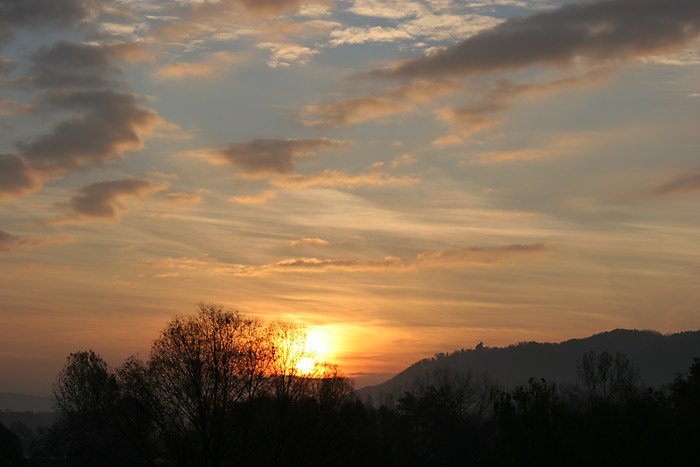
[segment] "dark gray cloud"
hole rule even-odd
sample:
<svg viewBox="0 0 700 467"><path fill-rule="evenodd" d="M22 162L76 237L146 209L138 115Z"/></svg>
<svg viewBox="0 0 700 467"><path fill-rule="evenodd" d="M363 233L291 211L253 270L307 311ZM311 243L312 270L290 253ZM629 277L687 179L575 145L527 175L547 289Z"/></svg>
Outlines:
<svg viewBox="0 0 700 467"><path fill-rule="evenodd" d="M233 165L245 175L253 178L263 176L288 174L295 171L295 159L303 157L313 156L318 150L345 147L351 145L349 141L321 138L319 139L257 139L249 141L236 143L229 146L218 148L213 148L192 152L191 155L203 157L217 164L227 163Z"/></svg>
<svg viewBox="0 0 700 467"><path fill-rule="evenodd" d="M150 58L150 54L143 49L139 44L126 42L110 44L100 44L78 43L60 41L49 47L43 47L33 55L29 76L16 79L15 83L29 85L42 88L59 88L68 87L73 88L113 86L118 84L110 75L120 72L120 68L113 65L113 61L136 61Z"/></svg>
<svg viewBox="0 0 700 467"><path fill-rule="evenodd" d="M653 195L666 195L675 194L696 193L700 193L700 170L694 170L692 172L678 176L653 190L649 193Z"/></svg>
<svg viewBox="0 0 700 467"><path fill-rule="evenodd" d="M561 65L571 63L577 56L596 61L611 59L628 59L668 51L687 44L700 35L700 2L696 0L604 0L567 4L555 10L519 18L512 18L492 28L477 34L457 44L428 56L401 62L391 69L373 71L374 76L393 78L438 77L449 75L463 75L515 69L536 65Z"/></svg>
<svg viewBox="0 0 700 467"><path fill-rule="evenodd" d="M74 26L83 22L94 16L105 3L112 3L105 0L0 0L0 47L11 38L15 30L22 27L39 28L57 26L61 27Z"/></svg>
<svg viewBox="0 0 700 467"><path fill-rule="evenodd" d="M0 153L0 199L5 198L25 195L38 190L41 186L41 182L39 178L32 168L21 158L14 154Z"/></svg>
<svg viewBox="0 0 700 467"><path fill-rule="evenodd" d="M120 180L109 180L97 182L79 189L77 195L70 199L69 203L59 204L68 210L65 217L56 220L57 223L64 223L98 221L110 221L115 222L120 219L120 215L128 210L120 201L126 198L141 198L158 191L165 189L166 185L140 179L124 179Z"/></svg>
<svg viewBox="0 0 700 467"><path fill-rule="evenodd" d="M100 91L54 92L45 94L41 101L43 105L49 108L84 111L83 115L66 119L55 125L52 131L28 141L20 142L18 145L26 160L36 169L43 172L59 173L87 166L101 165L109 160L122 157L125 150L139 150L144 146L142 137L151 133L162 121L155 111L140 106L141 98L135 94L105 90Z"/></svg>

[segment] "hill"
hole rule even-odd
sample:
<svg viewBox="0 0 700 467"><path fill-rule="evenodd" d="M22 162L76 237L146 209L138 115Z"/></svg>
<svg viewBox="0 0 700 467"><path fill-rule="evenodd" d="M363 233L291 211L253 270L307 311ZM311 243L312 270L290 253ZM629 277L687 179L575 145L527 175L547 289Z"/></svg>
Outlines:
<svg viewBox="0 0 700 467"><path fill-rule="evenodd" d="M576 384L577 378L577 362L583 353L591 351L615 353L621 352L638 367L644 384L651 387L659 387L672 381L677 374L686 372L692 363L694 357L700 357L700 331L690 331L666 335L653 331L616 329L580 339L573 339L558 343L525 342L505 347L490 348L480 345L474 349L443 353L417 362L384 383L359 389L358 394L364 401L370 396L374 402L388 402L409 389L416 378L438 368L444 368L461 371L470 371L477 376L486 374L497 384L510 388L526 383L532 377L545 379L563 386Z"/></svg>
<svg viewBox="0 0 700 467"><path fill-rule="evenodd" d="M17 393L0 392L0 410L8 410L16 412L48 412L53 411L51 398Z"/></svg>

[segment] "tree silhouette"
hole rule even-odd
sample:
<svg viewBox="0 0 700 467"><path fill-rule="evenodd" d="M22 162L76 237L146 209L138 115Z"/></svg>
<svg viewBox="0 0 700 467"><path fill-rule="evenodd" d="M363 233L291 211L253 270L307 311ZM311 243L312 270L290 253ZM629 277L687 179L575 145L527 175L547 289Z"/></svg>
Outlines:
<svg viewBox="0 0 700 467"><path fill-rule="evenodd" d="M582 386L583 396L590 409L602 405L620 405L636 396L640 393L642 386L639 370L622 354L618 352L614 357L605 351L599 355L593 350L582 355L578 362L577 369Z"/></svg>

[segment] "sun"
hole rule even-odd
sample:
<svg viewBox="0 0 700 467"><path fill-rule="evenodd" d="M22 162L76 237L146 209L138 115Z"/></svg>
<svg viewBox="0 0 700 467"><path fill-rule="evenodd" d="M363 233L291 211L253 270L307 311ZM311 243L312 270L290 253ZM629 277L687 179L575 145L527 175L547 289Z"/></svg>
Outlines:
<svg viewBox="0 0 700 467"><path fill-rule="evenodd" d="M330 348L328 344L328 336L317 328L311 328L306 331L305 341L302 352L304 356L299 359L294 366L295 370L301 375L312 376L321 363L328 361L331 355Z"/></svg>
<svg viewBox="0 0 700 467"><path fill-rule="evenodd" d="M316 362L314 358L310 357L306 357L299 360L296 364L296 369L300 374L304 375L308 375L314 372L314 370L316 367Z"/></svg>

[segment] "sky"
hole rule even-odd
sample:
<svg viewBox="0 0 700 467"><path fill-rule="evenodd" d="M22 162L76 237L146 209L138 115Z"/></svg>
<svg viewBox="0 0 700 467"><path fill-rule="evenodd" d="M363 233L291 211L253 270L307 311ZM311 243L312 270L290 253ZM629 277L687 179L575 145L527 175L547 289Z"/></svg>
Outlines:
<svg viewBox="0 0 700 467"><path fill-rule="evenodd" d="M555 342L617 328L653 329L665 333L700 329L700 3L696 0L412 0L0 0L0 391L47 395L69 352L93 349L115 366L134 353L147 359L151 342L172 316L193 313L199 303L219 304L260 319L291 321L309 327L322 357L333 361L360 386L383 381L423 357L476 345L501 346L532 340Z"/></svg>

